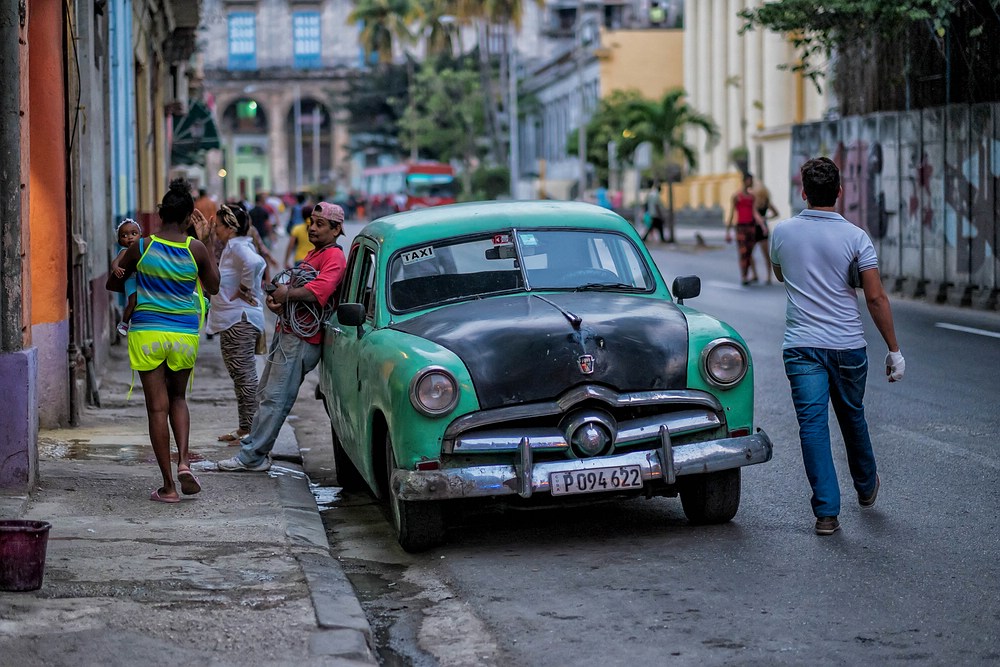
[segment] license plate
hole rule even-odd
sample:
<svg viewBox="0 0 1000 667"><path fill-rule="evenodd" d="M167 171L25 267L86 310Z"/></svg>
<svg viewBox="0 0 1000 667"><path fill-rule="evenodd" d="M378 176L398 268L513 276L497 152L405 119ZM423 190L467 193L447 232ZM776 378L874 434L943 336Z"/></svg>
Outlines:
<svg viewBox="0 0 1000 667"><path fill-rule="evenodd" d="M643 484L641 472L641 466L635 465L623 466L554 473L550 474L550 487L552 495L564 495L641 488Z"/></svg>

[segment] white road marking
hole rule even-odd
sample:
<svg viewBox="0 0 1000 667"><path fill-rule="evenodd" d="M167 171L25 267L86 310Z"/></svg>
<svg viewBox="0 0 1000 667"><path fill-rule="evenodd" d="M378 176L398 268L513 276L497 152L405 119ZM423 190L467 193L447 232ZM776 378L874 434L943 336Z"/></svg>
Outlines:
<svg viewBox="0 0 1000 667"><path fill-rule="evenodd" d="M991 331L942 322L938 322L934 326L941 328L989 337L1000 338L1000 332Z"/></svg>
<svg viewBox="0 0 1000 667"><path fill-rule="evenodd" d="M951 444L935 438L894 425L884 425L879 428L880 431L888 431L908 444L937 449L944 453L972 460L976 463L1000 471L1000 462L990 457L972 451L963 447Z"/></svg>

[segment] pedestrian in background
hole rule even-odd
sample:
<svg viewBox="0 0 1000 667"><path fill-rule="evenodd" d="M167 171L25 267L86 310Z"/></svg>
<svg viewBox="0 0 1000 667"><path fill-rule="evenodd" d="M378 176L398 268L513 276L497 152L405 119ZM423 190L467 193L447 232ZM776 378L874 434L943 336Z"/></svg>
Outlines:
<svg viewBox="0 0 1000 667"><path fill-rule="evenodd" d="M121 250L112 262L112 271L117 278L123 278L125 273L121 263L128 248L136 242L141 236L141 229L138 223L130 218L125 218L117 227L116 234ZM132 314L135 308L137 299L136 294L137 287L134 273L124 284L124 291L126 298L126 303L121 320L116 327L117 333L123 336L127 335Z"/></svg>
<svg viewBox="0 0 1000 667"><path fill-rule="evenodd" d="M198 197L194 203L195 207L202 215L206 219L211 226L214 221L214 217L218 208L216 202L209 196L204 188L198 189Z"/></svg>
<svg viewBox="0 0 1000 667"><path fill-rule="evenodd" d="M660 196L660 183L657 181L653 181L647 194L645 204L644 220L647 224L647 228L641 240L645 242L654 230L658 232L662 243L666 243L664 229L665 217L663 213L663 208Z"/></svg>
<svg viewBox="0 0 1000 667"><path fill-rule="evenodd" d="M762 224L762 219L754 207L755 201L752 191L753 177L749 172L743 175L743 184L741 189L732 195L730 213L726 223L725 239L727 243L732 242L732 229L736 228L736 236L739 267L742 285L748 285L759 280L753 258L753 250L756 243L758 224Z"/></svg>
<svg viewBox="0 0 1000 667"><path fill-rule="evenodd" d="M150 501L176 504L180 499L172 473L169 435L172 430L178 451L177 478L182 492L188 496L201 490L199 481L191 472L188 459L190 420L186 399L186 387L198 354L200 329L204 313L202 293L215 294L219 287L219 274L213 256L203 242L188 235L187 229L192 220L199 235L208 238L207 222L195 208L190 186L185 179L173 180L160 205L158 213L162 223L158 234L142 238L127 249L121 263L125 275L108 274L107 289L121 292L130 275L137 274L137 302L127 338L130 364L139 374L145 398L150 441L164 484L150 495Z"/></svg>
<svg viewBox="0 0 1000 667"><path fill-rule="evenodd" d="M304 260L306 255L314 248L313 244L309 241L308 231L310 218L308 214L305 219L290 230L284 261L284 267L298 266Z"/></svg>
<svg viewBox="0 0 1000 667"><path fill-rule="evenodd" d="M889 383L902 380L906 364L897 344L890 304L881 282L874 246L865 232L835 212L836 201L842 194L839 169L828 157L809 159L801 168L803 195L808 207L798 215L777 224L772 232L770 254L776 278L784 283L787 299L783 359L799 426L803 462L812 491L811 505L816 518L815 533L828 536L839 530L840 490L832 454L828 418L828 404L832 402L845 444L850 471L859 504L864 508L873 506L881 485L863 406L868 366L866 344L855 288L850 285L850 264L856 260L869 313L889 350L884 364Z"/></svg>
<svg viewBox="0 0 1000 667"><path fill-rule="evenodd" d="M249 211L249 215L251 222L263 244L270 248L272 240L271 236L273 229L272 214L265 201L265 193L258 193L255 197L255 205Z"/></svg>
<svg viewBox="0 0 1000 667"><path fill-rule="evenodd" d="M262 285L266 262L256 251L251 238L247 235L250 225L247 213L241 207L222 205L215 217L215 236L224 245L219 264L220 284L218 293L212 296L206 331L209 335L220 334L220 349L225 366L233 381L237 400L238 426L235 430L219 436L218 440L238 445L240 439L249 433L257 407L256 395L258 386L255 352L264 330L263 293Z"/></svg>
<svg viewBox="0 0 1000 667"><path fill-rule="evenodd" d="M302 285L280 283L266 298L265 305L279 317L258 392L259 406L249 435L242 439L240 452L235 456L217 463L218 470L229 472L263 472L270 468L270 455L281 427L293 406L304 378L318 363L321 353L322 332L319 318L303 319L301 306L310 304L321 311L331 301L343 277L346 264L345 254L335 241L343 234L344 213L341 207L327 202L321 202L313 208L309 229L309 239L315 247L292 273L307 278Z"/></svg>
<svg viewBox="0 0 1000 667"><path fill-rule="evenodd" d="M754 207L758 214L757 226L755 240L755 246L761 246L767 273L766 284L772 284L773 271L771 265L769 253L769 228L768 219L778 218L780 214L771 200L768 188L759 180L755 180L752 189L754 197Z"/></svg>

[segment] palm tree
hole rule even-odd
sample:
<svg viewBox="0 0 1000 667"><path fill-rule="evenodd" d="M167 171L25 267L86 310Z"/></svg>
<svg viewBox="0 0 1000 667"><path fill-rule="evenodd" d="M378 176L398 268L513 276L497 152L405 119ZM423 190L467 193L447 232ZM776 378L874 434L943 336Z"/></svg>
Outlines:
<svg viewBox="0 0 1000 667"><path fill-rule="evenodd" d="M693 128L699 128L705 131L707 138L706 150L711 147L720 139L716 124L710 116L700 113L686 103L684 89L677 88L669 91L658 101L642 99L631 101L626 110L627 126L633 134L636 142L650 142L654 155L659 158L668 170L678 166L677 159L683 159L690 170L697 166L696 150L686 141L685 132ZM668 185L668 219L670 242L674 241L674 206L672 174L665 174Z"/></svg>
<svg viewBox="0 0 1000 667"><path fill-rule="evenodd" d="M505 163L507 159L504 148L503 131L500 125L500 96L493 78L492 65L489 60L488 45L488 28L489 24L505 26L504 34L512 41L515 31L520 29L525 3L521 0L451 0L456 16L463 22L476 24L477 30L481 84L484 95L484 110L487 126L490 131L494 157L498 163ZM500 75L502 90L509 90L509 86L503 85L507 76L516 76L516 73L506 71L508 58L502 57L500 61ZM534 0L539 7L544 6L544 0ZM507 42L506 49L514 48L514 44Z"/></svg>
<svg viewBox="0 0 1000 667"><path fill-rule="evenodd" d="M426 37L427 54L432 55L445 54L452 55L455 51L455 42L459 37L457 27L457 9L455 0L416 0L414 14L418 24L416 34Z"/></svg>
<svg viewBox="0 0 1000 667"><path fill-rule="evenodd" d="M409 27L415 15L415 7L412 0L359 0L348 18L349 21L362 23L362 27L359 40L366 52L377 54L379 64L391 62L394 46L403 43L409 44L414 39Z"/></svg>

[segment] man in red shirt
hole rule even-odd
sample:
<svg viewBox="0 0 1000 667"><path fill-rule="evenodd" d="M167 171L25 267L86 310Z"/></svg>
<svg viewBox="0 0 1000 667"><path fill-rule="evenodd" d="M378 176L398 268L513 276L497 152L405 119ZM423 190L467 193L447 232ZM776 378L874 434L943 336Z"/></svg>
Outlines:
<svg viewBox="0 0 1000 667"><path fill-rule="evenodd" d="M299 317L300 313L319 312L332 300L346 269L346 259L343 251L335 242L343 233L344 212L340 206L322 201L313 210L307 236L314 246L299 266L293 282L278 285L267 297L266 306L278 316L278 324L271 343L266 365L258 390L259 405L250 433L242 439L240 452L234 457L218 462L218 470L230 472L263 472L269 470L271 463L269 456L279 432L293 405L305 376L316 366L321 357L322 324L314 317ZM286 317L292 310L296 310L296 317Z"/></svg>

